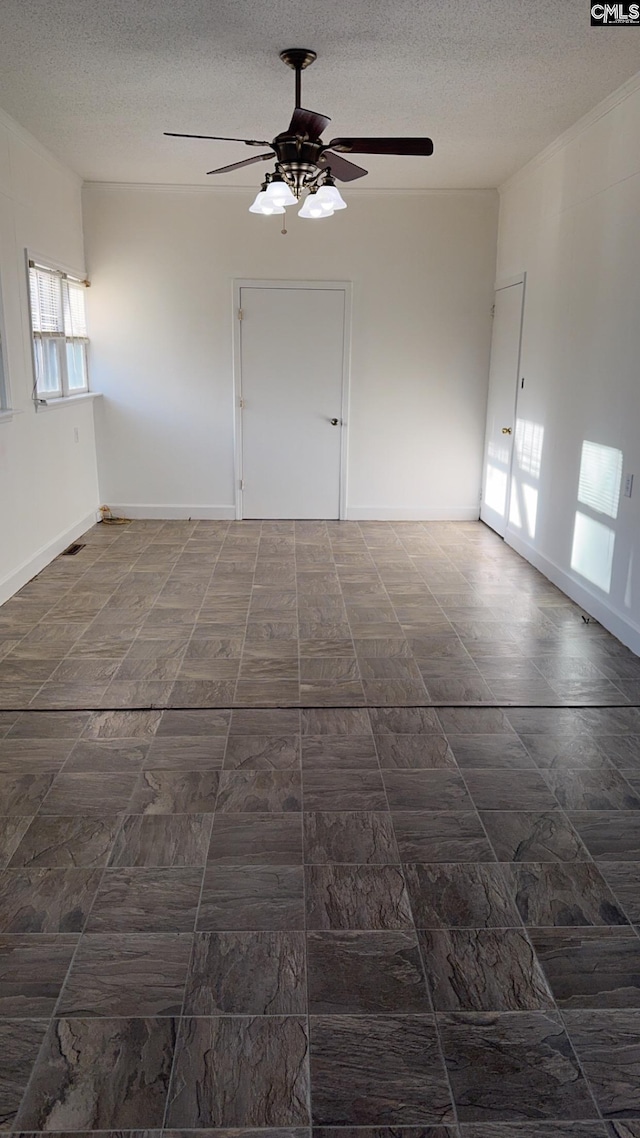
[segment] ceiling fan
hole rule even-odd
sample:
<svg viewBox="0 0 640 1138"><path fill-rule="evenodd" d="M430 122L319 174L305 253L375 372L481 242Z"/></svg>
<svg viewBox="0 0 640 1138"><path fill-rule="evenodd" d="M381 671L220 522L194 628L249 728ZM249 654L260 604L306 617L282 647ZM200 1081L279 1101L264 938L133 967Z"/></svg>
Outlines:
<svg viewBox="0 0 640 1138"><path fill-rule="evenodd" d="M368 154L429 156L434 152L431 138L401 137L338 137L325 144L320 137L331 121L327 116L301 107L301 73L318 57L313 50L295 48L282 51L280 57L284 63L295 71L295 109L287 130L277 135L271 142L258 140L164 132L171 137L241 142L250 147L268 147L269 151L207 172L211 174L227 173L255 163L276 159L275 172L268 175L250 211L262 213L283 213L286 206L296 202L305 188L310 191L299 215L305 217L329 216L334 210L347 207L335 185L335 178L343 182L351 182L366 175L368 171L345 158L343 154Z"/></svg>

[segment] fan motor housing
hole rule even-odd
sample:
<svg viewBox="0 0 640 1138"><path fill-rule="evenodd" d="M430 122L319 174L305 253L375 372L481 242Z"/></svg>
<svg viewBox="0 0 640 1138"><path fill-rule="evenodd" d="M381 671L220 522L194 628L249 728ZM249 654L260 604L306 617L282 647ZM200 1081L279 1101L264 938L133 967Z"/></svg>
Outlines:
<svg viewBox="0 0 640 1138"><path fill-rule="evenodd" d="M302 140L296 136L283 133L272 140L278 163L286 180L290 182L294 189L298 194L307 180L317 177L318 171L318 164L324 148L320 141Z"/></svg>
<svg viewBox="0 0 640 1138"><path fill-rule="evenodd" d="M279 163L283 165L290 163L304 163L311 166L316 166L324 148L323 143L319 140L304 140L294 135L284 133L276 136L272 144Z"/></svg>

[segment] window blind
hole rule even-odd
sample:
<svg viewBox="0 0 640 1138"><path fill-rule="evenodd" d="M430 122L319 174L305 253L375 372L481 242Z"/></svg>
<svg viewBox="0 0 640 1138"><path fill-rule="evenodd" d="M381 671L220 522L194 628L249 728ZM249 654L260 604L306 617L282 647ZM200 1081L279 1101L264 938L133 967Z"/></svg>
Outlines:
<svg viewBox="0 0 640 1138"><path fill-rule="evenodd" d="M55 271L31 265L29 274L32 324L32 329L35 336L63 335L65 331L64 324L61 281L63 275Z"/></svg>
<svg viewBox="0 0 640 1138"><path fill-rule="evenodd" d="M64 324L65 332L68 338L87 338L84 285L80 282L67 277L63 284L64 312Z"/></svg>

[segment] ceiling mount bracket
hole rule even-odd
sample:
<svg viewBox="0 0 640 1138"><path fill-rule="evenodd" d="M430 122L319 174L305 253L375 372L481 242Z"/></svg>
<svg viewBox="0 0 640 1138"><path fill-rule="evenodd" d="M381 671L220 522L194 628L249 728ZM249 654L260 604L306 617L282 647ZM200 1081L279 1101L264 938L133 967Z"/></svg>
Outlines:
<svg viewBox="0 0 640 1138"><path fill-rule="evenodd" d="M287 49L280 52L280 56L281 60L294 70L303 70L315 61L317 57L317 53L308 49L293 48L295 49Z"/></svg>
<svg viewBox="0 0 640 1138"><path fill-rule="evenodd" d="M301 72L314 62L317 57L317 53L309 49L293 48L283 50L280 54L280 58L286 65L295 70L295 103L296 107L301 106Z"/></svg>

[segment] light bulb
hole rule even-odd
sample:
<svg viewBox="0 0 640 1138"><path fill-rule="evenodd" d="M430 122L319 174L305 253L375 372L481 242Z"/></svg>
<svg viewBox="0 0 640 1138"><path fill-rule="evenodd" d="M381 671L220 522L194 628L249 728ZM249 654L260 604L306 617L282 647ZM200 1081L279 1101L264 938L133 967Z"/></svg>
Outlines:
<svg viewBox="0 0 640 1138"><path fill-rule="evenodd" d="M268 200L278 206L285 207L289 205L295 204L297 200L288 185L281 176L276 175L267 187L266 196Z"/></svg>
<svg viewBox="0 0 640 1138"><path fill-rule="evenodd" d="M326 184L321 186L317 192L316 198L323 207L335 210L339 210L347 208L347 204L343 199L337 187L332 184Z"/></svg>

